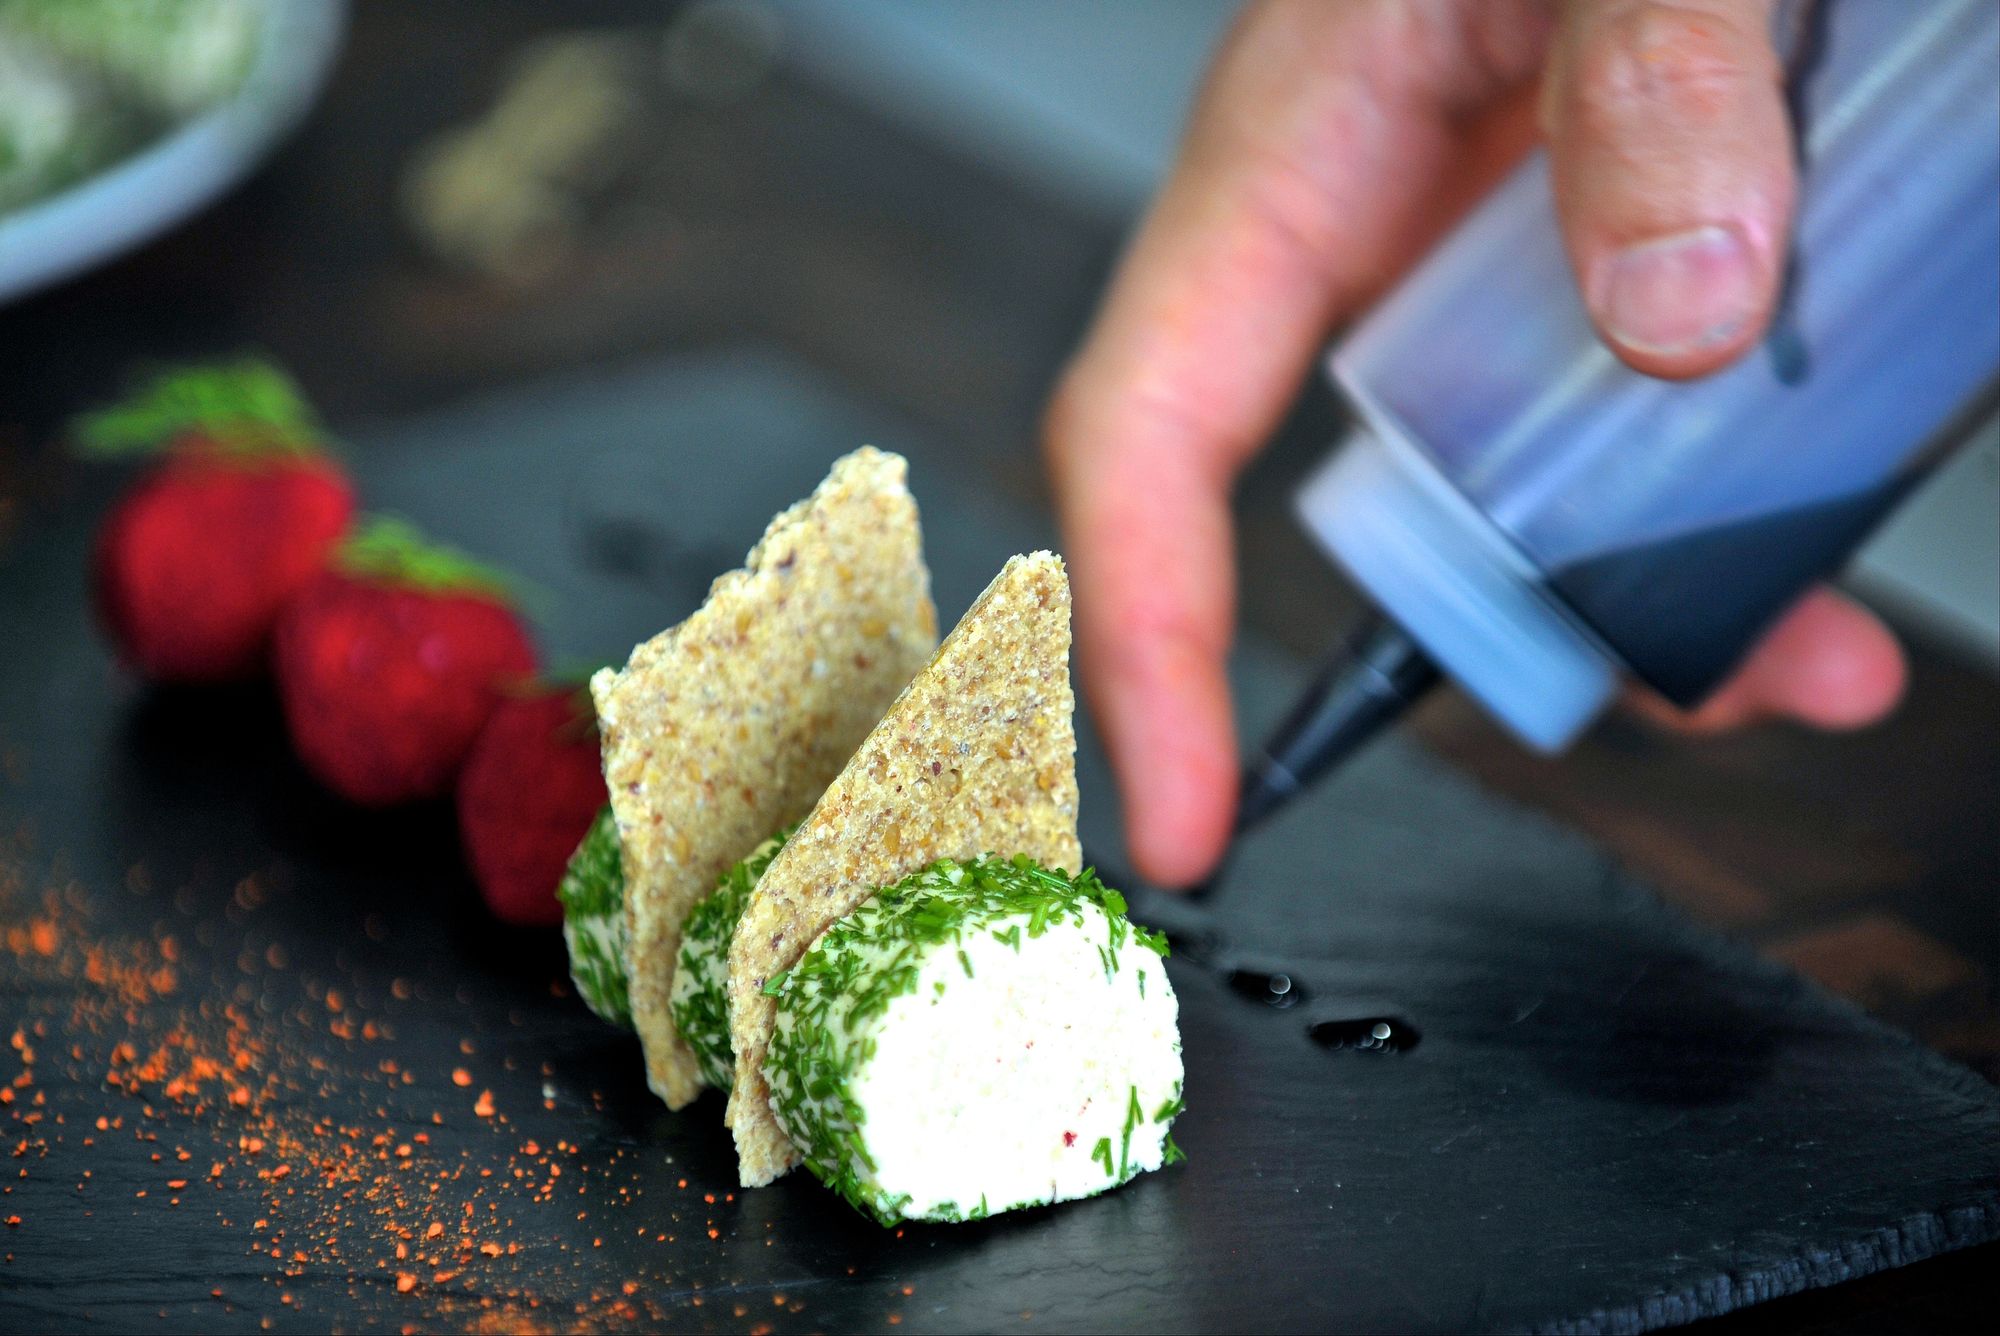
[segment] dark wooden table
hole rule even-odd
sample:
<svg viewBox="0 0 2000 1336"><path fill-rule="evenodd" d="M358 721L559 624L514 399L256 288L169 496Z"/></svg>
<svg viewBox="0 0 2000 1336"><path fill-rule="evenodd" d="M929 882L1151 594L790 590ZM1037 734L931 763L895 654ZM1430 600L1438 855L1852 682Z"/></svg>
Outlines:
<svg viewBox="0 0 2000 1336"><path fill-rule="evenodd" d="M49 447L62 418L112 391L134 363L260 348L296 368L332 423L348 429L563 370L744 342L777 343L961 447L966 465L1002 494L1033 502L1042 494L1033 434L1041 399L1085 321L1120 240L1108 227L964 161L775 66L724 90L678 85L645 62L633 115L592 180L569 189L573 220L521 270L502 274L441 259L402 203L412 162L436 136L482 117L526 48L552 32L599 28L656 63L666 20L655 3L488 4L459 0L420 6L361 3L332 86L311 121L245 189L170 236L98 272L0 311L0 558L24 510L63 486L68 468ZM1415 725L1426 742L1488 783L1594 835L1696 917L1745 939L1992 1078L2000 1078L2000 913L2000 687L1916 640L1911 698L1889 724L1839 739L1773 726L1718 740L1689 741L1614 717L1560 762L1529 758L1453 697L1426 707ZM1333 643L1353 598L1297 533L1287 514L1290 489L1333 433L1333 408L1315 387L1240 488L1245 625L1302 656ZM1973 1286L1981 1263L1948 1258L1870 1282L1881 1311L1914 1321ZM1768 1310L1810 1330L1854 1309L1852 1301Z"/></svg>

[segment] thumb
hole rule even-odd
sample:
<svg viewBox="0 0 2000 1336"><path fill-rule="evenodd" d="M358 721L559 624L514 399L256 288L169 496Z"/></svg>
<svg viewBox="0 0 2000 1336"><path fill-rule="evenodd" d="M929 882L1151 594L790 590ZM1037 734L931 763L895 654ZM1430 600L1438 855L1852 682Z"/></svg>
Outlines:
<svg viewBox="0 0 2000 1336"><path fill-rule="evenodd" d="M1676 378L1700 375L1726 365L1757 340L1769 320L1783 266L1795 188L1790 130L1782 96L1782 70L1770 40L1771 0L1579 0L1566 6L1545 80L1542 110L1561 225L1586 304L1603 339L1626 361L1644 373Z"/></svg>

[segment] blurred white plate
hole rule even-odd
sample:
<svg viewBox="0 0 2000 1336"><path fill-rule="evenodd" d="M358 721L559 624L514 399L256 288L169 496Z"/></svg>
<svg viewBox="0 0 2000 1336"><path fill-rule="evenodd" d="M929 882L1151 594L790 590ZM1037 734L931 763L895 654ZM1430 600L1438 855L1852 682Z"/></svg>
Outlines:
<svg viewBox="0 0 2000 1336"><path fill-rule="evenodd" d="M271 0L260 30L257 54L240 91L146 147L68 189L0 217L0 303L56 282L157 235L201 208L238 181L303 114L328 73L343 27L345 0Z"/></svg>

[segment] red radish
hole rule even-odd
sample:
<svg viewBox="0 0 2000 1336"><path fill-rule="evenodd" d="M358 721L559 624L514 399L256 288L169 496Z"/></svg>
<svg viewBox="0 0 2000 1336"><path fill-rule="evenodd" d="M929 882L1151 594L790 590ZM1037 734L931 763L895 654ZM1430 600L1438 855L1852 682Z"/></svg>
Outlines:
<svg viewBox="0 0 2000 1336"><path fill-rule="evenodd" d="M284 602L323 569L331 551L349 527L355 506L353 487L321 444L322 433L296 390L282 374L259 363L172 373L157 380L124 405L86 418L75 429L79 448L100 455L147 453L163 457L116 502L98 535L92 562L93 597L99 616L124 659L147 678L165 682L212 682L247 678L264 670L275 620Z"/></svg>
<svg viewBox="0 0 2000 1336"><path fill-rule="evenodd" d="M570 858L606 799L593 709L584 690L559 683L502 701L482 730L458 779L457 802L461 836L467 858L489 909L503 921L528 925L555 925L564 917L555 892Z"/></svg>
<svg viewBox="0 0 2000 1336"><path fill-rule="evenodd" d="M376 807L448 793L480 730L507 693L534 673L534 649L500 578L459 554L427 544L412 527L395 519L369 522L337 551L331 568L308 584L279 615L274 657L279 694L295 750L308 770L332 791L356 803Z"/></svg>

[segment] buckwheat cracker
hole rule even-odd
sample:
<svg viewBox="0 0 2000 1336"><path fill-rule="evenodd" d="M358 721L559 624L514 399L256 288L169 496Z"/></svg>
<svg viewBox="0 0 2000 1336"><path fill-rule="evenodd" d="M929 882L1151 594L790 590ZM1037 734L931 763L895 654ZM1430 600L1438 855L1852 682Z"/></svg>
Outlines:
<svg viewBox="0 0 2000 1336"><path fill-rule="evenodd" d="M741 569L717 578L704 605L681 624L636 647L623 670L602 669L590 682L600 724L604 770L622 852L626 954L633 1023L643 1043L649 1086L673 1108L682 1108L700 1093L699 1067L671 1020L669 998L682 921L723 872L780 828L801 818L932 651L937 633L916 508L906 484L906 461L866 447L840 459L812 495L774 518Z"/></svg>
<svg viewBox="0 0 2000 1336"><path fill-rule="evenodd" d="M744 1186L767 1184L799 1160L773 1116L763 1070L776 1004L762 992L768 978L794 965L816 937L874 891L940 859L1025 854L1046 866L1080 870L1069 655L1071 598L1063 565L1052 553L1012 558L855 752L758 883L730 946L728 987L736 1073L728 1110Z"/></svg>

